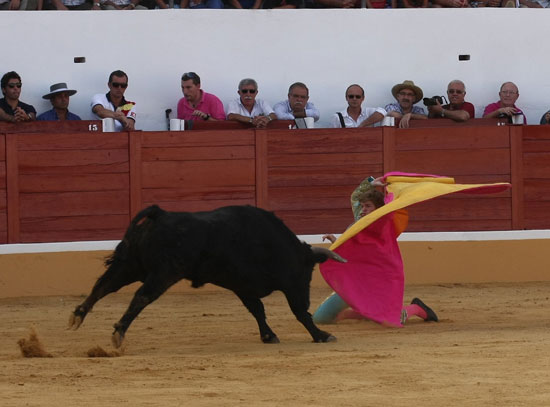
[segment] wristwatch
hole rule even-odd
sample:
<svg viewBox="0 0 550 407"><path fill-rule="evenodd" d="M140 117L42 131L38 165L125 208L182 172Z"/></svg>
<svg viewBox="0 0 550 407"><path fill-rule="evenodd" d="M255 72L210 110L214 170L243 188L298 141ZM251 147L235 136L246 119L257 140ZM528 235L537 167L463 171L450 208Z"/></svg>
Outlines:
<svg viewBox="0 0 550 407"><path fill-rule="evenodd" d="M210 120L208 119L212 116L210 114L206 114L205 118L204 119L205 121Z"/></svg>

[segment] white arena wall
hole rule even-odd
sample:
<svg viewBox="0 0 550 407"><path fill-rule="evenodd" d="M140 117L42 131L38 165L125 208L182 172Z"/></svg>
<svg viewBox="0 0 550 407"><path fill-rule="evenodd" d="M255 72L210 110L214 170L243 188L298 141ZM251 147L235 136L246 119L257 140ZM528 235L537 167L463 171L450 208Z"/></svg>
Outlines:
<svg viewBox="0 0 550 407"><path fill-rule="evenodd" d="M236 97L238 80L252 76L259 82L260 96L273 104L285 98L290 83L303 80L310 89L310 99L321 111L320 127L326 126L332 113L345 107L344 89L351 83L358 83L365 87L367 94L366 106L383 106L393 100L389 89L395 84L409 78L423 88L426 96L443 95L449 81L458 77L467 84L467 100L475 104L477 117L481 116L484 106L497 100L499 85L505 81L514 81L521 89L518 104L524 111L530 124L538 124L541 115L550 108L550 55L545 44L550 36L550 9L480 9L314 10L173 10L80 12L76 11L0 12L0 32L4 40L0 73L15 70L22 76L24 84L21 100L33 104L39 113L49 109L49 103L41 98L53 83L66 82L79 92L71 98L71 110L85 119L91 119L90 101L93 94L107 91L106 82L111 71L122 68L129 76L130 85L126 93L128 99L138 103L138 128L144 130L166 130L165 110L170 108L175 116L177 100L181 97L180 79L183 72L194 71L201 76L203 89L219 96L225 104ZM73 57L86 57L86 63L75 65ZM458 61L459 54L471 55L470 61Z"/></svg>

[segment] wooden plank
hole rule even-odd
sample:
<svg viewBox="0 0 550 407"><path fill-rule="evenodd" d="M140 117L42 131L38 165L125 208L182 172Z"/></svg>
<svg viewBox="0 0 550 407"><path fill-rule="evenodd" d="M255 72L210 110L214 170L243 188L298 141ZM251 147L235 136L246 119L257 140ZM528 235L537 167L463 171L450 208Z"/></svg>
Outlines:
<svg viewBox="0 0 550 407"><path fill-rule="evenodd" d="M129 217L128 222L143 208L142 199L142 148L141 144L142 138L140 132L130 132L128 144L130 149L128 151L129 157Z"/></svg>
<svg viewBox="0 0 550 407"><path fill-rule="evenodd" d="M523 136L524 141L537 140L542 141L546 141L550 140L550 126L546 125L532 125L528 126L522 126L523 132L524 138Z"/></svg>
<svg viewBox="0 0 550 407"><path fill-rule="evenodd" d="M351 217L350 200L350 196L356 186L349 185L345 186L339 185L332 185L330 186L314 186L296 187L274 188L270 188L270 206L273 210L280 211L316 209L344 209L348 208Z"/></svg>
<svg viewBox="0 0 550 407"><path fill-rule="evenodd" d="M101 214L99 215L71 216L50 216L27 218L21 220L21 234L36 234L44 231L61 232L68 232L80 230L87 231L92 235L94 231L101 230L120 230L119 238L121 238L128 225L128 219L127 214Z"/></svg>
<svg viewBox="0 0 550 407"><path fill-rule="evenodd" d="M7 187L7 182L6 165L6 161L2 160L0 160L0 190L8 188Z"/></svg>
<svg viewBox="0 0 550 407"><path fill-rule="evenodd" d="M37 121L17 123L0 122L0 131L7 133L48 133L83 132L89 136L95 134L101 134L102 130L102 120L81 120L75 121L67 120L65 121Z"/></svg>
<svg viewBox="0 0 550 407"><path fill-rule="evenodd" d="M40 192L94 191L117 190L122 190L128 188L129 179L127 173L101 174L92 174L71 173L67 174L42 174L20 175L20 191L25 193Z"/></svg>
<svg viewBox="0 0 550 407"><path fill-rule="evenodd" d="M524 202L533 201L550 201L550 179L534 179L528 178L524 180Z"/></svg>
<svg viewBox="0 0 550 407"><path fill-rule="evenodd" d="M18 141L18 149L21 151L41 151L64 150L101 150L106 149L110 150L123 149L127 149L127 133L72 133L22 134Z"/></svg>
<svg viewBox="0 0 550 407"><path fill-rule="evenodd" d="M5 134L0 134L0 161L5 161L6 159L6 138Z"/></svg>
<svg viewBox="0 0 550 407"><path fill-rule="evenodd" d="M230 146L254 146L254 130L240 130L238 131L222 131L210 132L204 131L182 132L144 132L142 135L142 144L143 148L170 147L204 147L213 146L217 147Z"/></svg>
<svg viewBox="0 0 550 407"><path fill-rule="evenodd" d="M523 170L525 177L532 178L550 178L550 151L546 152L528 153L523 153Z"/></svg>
<svg viewBox="0 0 550 407"><path fill-rule="evenodd" d="M255 159L255 151L254 146L205 146L201 147L165 147L143 148L142 153L142 161L152 161L201 160L212 160L221 159L225 160L232 159Z"/></svg>
<svg viewBox="0 0 550 407"><path fill-rule="evenodd" d="M46 173L53 174L65 173L75 171L82 173L128 172L128 148L122 150L75 150L53 151L30 151L20 152L19 167L21 174L33 174L37 173L42 174Z"/></svg>
<svg viewBox="0 0 550 407"><path fill-rule="evenodd" d="M163 187L171 187L174 185L181 185L181 186L201 184L207 186L244 185L254 185L255 181L255 164L254 160L215 160L211 161L172 161L146 162L142 163L142 184L143 188Z"/></svg>
<svg viewBox="0 0 550 407"><path fill-rule="evenodd" d="M27 233L21 234L20 243L37 243L60 242L83 241L110 240L120 240L124 234L124 230L111 229L106 224L104 229L88 230L49 231L45 230L32 233Z"/></svg>
<svg viewBox="0 0 550 407"><path fill-rule="evenodd" d="M365 164L361 165L345 166L327 168L325 167L302 167L298 168L286 167L269 168L269 188L277 187L335 185L357 185L366 177L370 175L377 177L382 175L382 166L377 164Z"/></svg>
<svg viewBox="0 0 550 407"><path fill-rule="evenodd" d="M510 128L510 152L512 187L512 225L513 229L520 230L524 228L524 208L523 204L524 200L524 193L523 182L524 178L523 169L523 152L522 148L523 140L523 126L514 126Z"/></svg>
<svg viewBox="0 0 550 407"><path fill-rule="evenodd" d="M525 211L525 227L528 229L550 229L550 218L548 215L550 212L550 201L527 201L524 203Z"/></svg>
<svg viewBox="0 0 550 407"><path fill-rule="evenodd" d="M480 196L476 198L454 199L448 197L444 197L416 204L409 208L410 218L417 220L460 220L464 221L473 220L511 220L511 202L509 198L505 197L498 198L489 196L485 197Z"/></svg>
<svg viewBox="0 0 550 407"><path fill-rule="evenodd" d="M31 194L21 194L20 201L21 218L63 216L95 215L116 214L125 214L129 217L129 189L116 191L106 191L47 193Z"/></svg>
<svg viewBox="0 0 550 407"><path fill-rule="evenodd" d="M396 129L396 148L398 151L419 150L449 150L472 149L500 149L509 148L510 144L509 135L509 127L505 126L495 126L493 127L462 127L435 129L418 128L412 129Z"/></svg>
<svg viewBox="0 0 550 407"><path fill-rule="evenodd" d="M20 236L20 207L19 184L19 155L17 148L18 134L6 134L6 173L7 183L6 187L7 199L7 243L15 243L19 242Z"/></svg>
<svg viewBox="0 0 550 407"><path fill-rule="evenodd" d="M171 188L142 188L142 200L147 202L182 201L186 200L193 201L230 200L239 200L254 201L255 197L255 188L253 185L245 186L212 186L208 187L201 185L188 186L182 185L175 185Z"/></svg>
<svg viewBox="0 0 550 407"><path fill-rule="evenodd" d="M328 153L347 152L351 153L366 152L381 152L383 147L382 142L383 133L380 127L376 128L358 129L317 129L285 131L279 130L274 130L269 133L268 146L268 156L275 154L288 154L308 152L311 153Z"/></svg>
<svg viewBox="0 0 550 407"><path fill-rule="evenodd" d="M396 143L396 129L393 127L383 127L383 172L386 173L397 170L396 165L395 159Z"/></svg>
<svg viewBox="0 0 550 407"><path fill-rule="evenodd" d="M342 233L349 225L353 220L350 210L338 209L329 211L325 210L283 211L285 210L277 210L275 212L295 234L314 234L337 233Z"/></svg>
<svg viewBox="0 0 550 407"><path fill-rule="evenodd" d="M475 150L461 149L459 150L438 150L416 151L401 151L396 153L396 167L405 172L445 175L450 174L458 175L465 174L510 174L510 154L509 149L497 149Z"/></svg>
<svg viewBox="0 0 550 407"><path fill-rule="evenodd" d="M267 130L256 130L255 135L255 205L266 209L270 208L268 184L268 168L267 145Z"/></svg>
<svg viewBox="0 0 550 407"><path fill-rule="evenodd" d="M409 232L455 231L492 231L511 230L511 220L498 220L485 219L483 220L410 220L409 224L406 231Z"/></svg>
<svg viewBox="0 0 550 407"><path fill-rule="evenodd" d="M181 200L175 201L153 202L144 201L144 207L153 204L157 204L166 210L173 211L193 212L202 211L209 211L223 206L240 205L249 205L254 206L255 198L250 199L217 200L201 201Z"/></svg>
<svg viewBox="0 0 550 407"><path fill-rule="evenodd" d="M363 164L367 162L372 165L375 164L382 165L383 157L380 152L367 153L363 152L359 153L313 153L306 152L298 154L273 154L269 155L269 167L299 167L310 166L315 167L342 166L358 164Z"/></svg>

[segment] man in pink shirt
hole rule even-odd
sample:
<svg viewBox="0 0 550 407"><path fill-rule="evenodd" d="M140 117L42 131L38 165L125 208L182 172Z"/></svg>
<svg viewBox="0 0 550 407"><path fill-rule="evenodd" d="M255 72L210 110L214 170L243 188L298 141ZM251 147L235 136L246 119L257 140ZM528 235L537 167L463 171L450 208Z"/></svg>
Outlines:
<svg viewBox="0 0 550 407"><path fill-rule="evenodd" d="M515 103L519 97L519 88L512 82L504 82L501 87L499 93L500 101L487 105L485 108L483 116L484 118L511 117L518 114L523 114L523 123L527 125L526 118L521 109L516 106Z"/></svg>
<svg viewBox="0 0 550 407"><path fill-rule="evenodd" d="M214 95L203 91L200 87L200 77L194 72L183 73L181 80L181 86L184 97L179 100L177 107L177 115L178 119L189 120L202 120L206 121L225 120L225 114L223 105L219 98Z"/></svg>

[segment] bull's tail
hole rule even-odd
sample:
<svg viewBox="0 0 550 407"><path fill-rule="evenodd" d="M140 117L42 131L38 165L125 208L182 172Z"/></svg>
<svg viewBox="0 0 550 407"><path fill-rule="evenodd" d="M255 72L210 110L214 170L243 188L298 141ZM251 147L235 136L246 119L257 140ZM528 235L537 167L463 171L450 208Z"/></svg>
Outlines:
<svg viewBox="0 0 550 407"><path fill-rule="evenodd" d="M146 219L155 220L166 212L157 205L152 205L140 211L132 220L123 238L116 247L114 252L105 260L105 265L108 266L112 264L117 260L126 260L129 247L134 239L139 230L140 227Z"/></svg>

